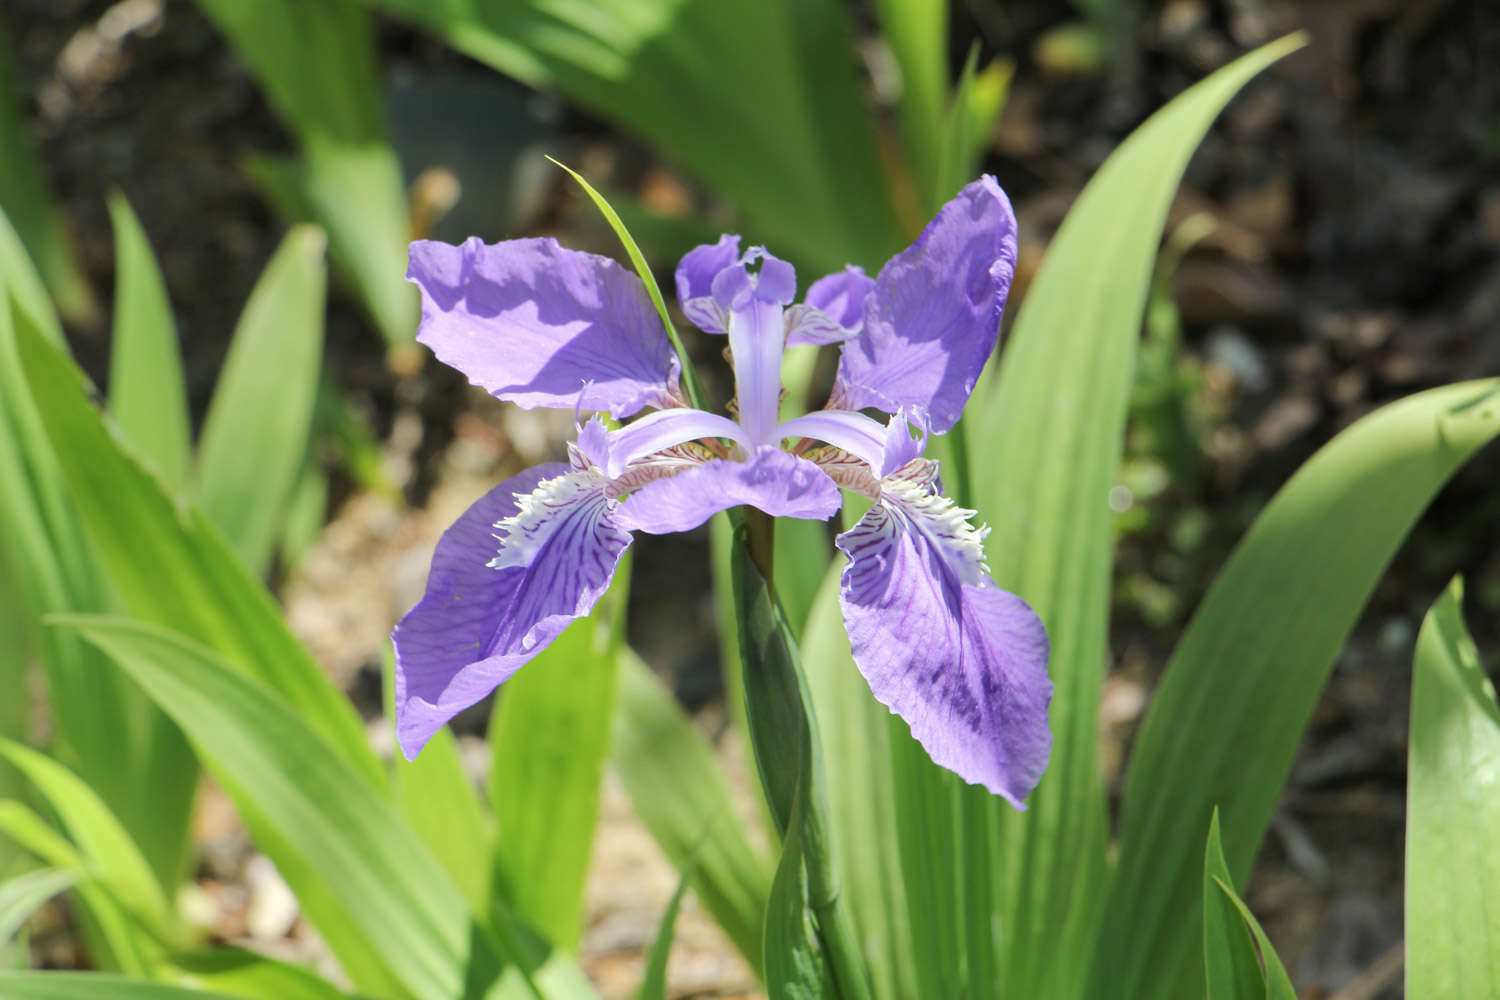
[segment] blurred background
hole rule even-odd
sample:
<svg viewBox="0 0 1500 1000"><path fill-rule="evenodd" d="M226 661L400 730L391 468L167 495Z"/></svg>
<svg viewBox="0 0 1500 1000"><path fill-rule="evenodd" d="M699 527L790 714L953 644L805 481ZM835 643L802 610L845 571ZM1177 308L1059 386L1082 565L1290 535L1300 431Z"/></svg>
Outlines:
<svg viewBox="0 0 1500 1000"><path fill-rule="evenodd" d="M629 20L549 49L537 23L513 25L528 51L505 49L500 14L481 39L413 2L331 5L327 20L270 0L9 0L0 16L7 148L0 197L50 281L80 363L107 390L115 261L107 196L123 192L159 258L177 326L195 427L203 418L242 306L293 218L328 225L335 283L329 297L314 452L322 483L308 531L280 548L268 575L296 629L371 720L380 712L380 652L393 620L418 598L436 534L496 480L560 453L572 416L500 405L412 346L416 297L402 280L404 239L555 235L567 246L620 256L614 235L548 154L576 168L615 202L663 280L687 248L732 230L795 261L803 284L849 259L873 267L915 235L947 170L925 162L911 99L922 78L874 25L892 4L848 0L838 25L808 24L799 54L845 83L868 130L852 137L836 103L788 118L799 93L724 65L721 84L764 110L732 143L703 118L704 102L651 60L652 28ZM1109 499L1119 531L1103 766L1115 776L1156 675L1208 582L1261 505L1320 444L1373 408L1418 389L1500 371L1500 6L1486 0L1177 0L956 1L948 17L944 86L972 59L974 85L989 103L969 161L1000 178L1020 217L1023 251L1010 316L1075 194L1124 136L1184 87L1253 47L1300 27L1313 41L1252 82L1218 122L1192 161L1172 214L1149 306L1124 464ZM1462 470L1422 521L1375 593L1328 685L1247 893L1306 996L1398 996L1408 672L1420 615L1455 571L1468 578L1469 618L1481 649L1500 642L1500 459L1492 448ZM706 534L638 539L628 636L712 736L726 728ZM630 989L675 876L610 785L591 880L585 966L612 996ZM253 852L226 799L209 796L199 812L195 905L218 935L306 957L319 952L270 864ZM672 979L680 995L734 996L754 982L706 918L685 913ZM80 960L61 909L32 941L37 964L67 968ZM716 346L688 336L718 400L731 390ZM488 716L480 709L457 722L473 735Z"/></svg>

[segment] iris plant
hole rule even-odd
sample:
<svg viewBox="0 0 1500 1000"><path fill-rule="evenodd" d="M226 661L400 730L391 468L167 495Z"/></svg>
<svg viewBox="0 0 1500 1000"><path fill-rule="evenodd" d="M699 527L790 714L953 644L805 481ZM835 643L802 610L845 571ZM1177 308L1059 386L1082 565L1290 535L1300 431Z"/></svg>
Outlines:
<svg viewBox="0 0 1500 1000"><path fill-rule="evenodd" d="M614 430L596 415L580 427L566 462L538 465L500 484L461 515L437 545L425 596L395 629L398 740L409 758L449 719L513 675L602 597L635 530L654 534L690 530L725 509L745 504L772 516L827 520L841 506L841 488L867 496L872 506L835 544L848 557L839 597L855 660L876 698L904 719L934 761L1020 806L1044 770L1050 749L1046 632L1031 608L988 578L982 546L986 531L943 494L936 461L922 457L927 437L953 428L994 345L1016 258L1016 226L1009 200L987 175L946 204L913 245L890 260L873 280L855 266L815 281L797 305L794 268L757 246L742 253L737 235L689 251L675 272L681 310L702 332L726 337L737 383L731 417L688 407L679 388L680 364L641 280L611 259L565 249L551 239L413 243L408 277L420 287L424 309L418 340L491 394L524 406L607 412L618 421L651 410ZM836 344L842 353L827 408L781 421L781 362L788 347Z"/></svg>

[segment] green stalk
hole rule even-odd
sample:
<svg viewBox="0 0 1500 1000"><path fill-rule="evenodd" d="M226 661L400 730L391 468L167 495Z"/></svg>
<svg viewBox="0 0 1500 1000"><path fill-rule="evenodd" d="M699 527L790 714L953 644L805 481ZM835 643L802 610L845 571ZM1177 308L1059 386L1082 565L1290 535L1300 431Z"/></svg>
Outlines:
<svg viewBox="0 0 1500 1000"><path fill-rule="evenodd" d="M772 520L737 510L730 515L736 532L732 548L732 575L748 726L754 754L774 823L783 838L799 837L807 886L806 904L814 915L818 939L839 1000L869 1000L870 994L862 956L842 902L832 854L831 836L816 722L795 642L789 626L755 555L770 552ZM795 819L801 828L788 830Z"/></svg>

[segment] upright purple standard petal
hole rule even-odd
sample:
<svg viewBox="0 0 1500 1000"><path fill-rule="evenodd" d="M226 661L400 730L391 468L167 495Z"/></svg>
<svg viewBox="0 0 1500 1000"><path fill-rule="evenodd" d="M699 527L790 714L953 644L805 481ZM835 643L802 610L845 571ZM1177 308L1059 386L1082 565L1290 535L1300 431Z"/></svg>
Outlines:
<svg viewBox="0 0 1500 1000"><path fill-rule="evenodd" d="M877 699L906 721L933 761L1021 807L1045 769L1052 743L1046 715L1053 687L1045 672L1049 646L1041 621L1021 599L998 588L980 569L978 543L956 509L939 497L918 497L914 491L888 490L855 526L836 540L850 560L842 578L840 599L855 661Z"/></svg>
<svg viewBox="0 0 1500 1000"><path fill-rule="evenodd" d="M712 296L713 281L720 272L739 261L740 236L723 234L716 244L698 246L683 256L675 273L675 282L679 303L687 317L702 331L713 334L727 333L728 313Z"/></svg>
<svg viewBox="0 0 1500 1000"><path fill-rule="evenodd" d="M487 245L475 237L458 246L423 240L411 245L408 278L421 289L423 316L417 337L441 359L496 396L523 406L606 410L618 419L650 406L675 406L679 365L663 326L639 279L609 258L565 249L551 239L523 239Z"/></svg>
<svg viewBox="0 0 1500 1000"><path fill-rule="evenodd" d="M840 492L828 475L811 462L773 447L761 447L747 463L716 459L642 487L619 506L616 516L620 527L657 534L687 531L705 522L715 513L739 505L751 505L770 515L825 520L841 506Z"/></svg>
<svg viewBox="0 0 1500 1000"><path fill-rule="evenodd" d="M808 289L803 302L787 309L787 346L820 345L843 342L857 335L863 329L865 300L875 283L861 268L851 265L841 271L816 280Z"/></svg>
<svg viewBox="0 0 1500 1000"><path fill-rule="evenodd" d="M607 587L631 537L614 523L604 491L587 478L597 473L573 471L561 463L536 467L500 484L470 507L443 535L437 546L424 597L398 624L392 636L396 653L395 694L398 741L408 760L414 757L438 729L461 710L476 703L544 649L573 620L588 614Z"/></svg>
<svg viewBox="0 0 1500 1000"><path fill-rule="evenodd" d="M892 259L883 267L868 298L862 334L844 344L831 407L859 410L870 406L893 414L901 405L934 433L944 433L955 424L997 339L1002 310L1009 290L1017 255L1015 218L1009 202L993 177L983 176L945 205L912 246Z"/></svg>

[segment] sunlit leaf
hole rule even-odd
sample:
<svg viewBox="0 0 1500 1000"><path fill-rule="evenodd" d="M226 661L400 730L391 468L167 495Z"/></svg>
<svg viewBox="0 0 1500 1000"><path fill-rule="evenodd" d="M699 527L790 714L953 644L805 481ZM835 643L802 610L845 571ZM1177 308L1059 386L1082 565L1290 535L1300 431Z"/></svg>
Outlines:
<svg viewBox="0 0 1500 1000"><path fill-rule="evenodd" d="M1440 1000L1492 1000L1500 996L1500 862L1493 849L1500 834L1500 709L1476 648L1462 619L1462 583L1456 579L1428 612L1417 640L1412 692L1406 847L1406 996Z"/></svg>
<svg viewBox="0 0 1500 1000"><path fill-rule="evenodd" d="M1092 982L1121 997L1175 997L1201 990L1202 967L1193 952L1202 898L1190 879L1200 865L1198 834L1218 805L1232 886L1243 885L1323 685L1355 621L1393 554L1434 494L1475 451L1500 433L1499 383L1492 380L1433 389L1388 405L1352 425L1314 455L1273 498L1232 553L1179 641L1138 733L1127 774L1118 868L1106 906Z"/></svg>

